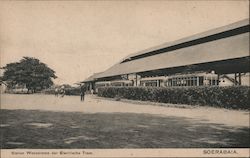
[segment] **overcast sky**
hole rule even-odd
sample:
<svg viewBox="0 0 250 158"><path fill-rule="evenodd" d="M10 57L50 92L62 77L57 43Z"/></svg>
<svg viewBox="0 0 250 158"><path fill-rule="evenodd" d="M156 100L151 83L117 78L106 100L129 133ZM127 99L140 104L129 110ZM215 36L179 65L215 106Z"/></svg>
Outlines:
<svg viewBox="0 0 250 158"><path fill-rule="evenodd" d="M56 1L46 2L40 1L34 2L24 1L0 2L0 39L1 67L11 62L19 61L24 56L29 56L36 57L56 71L56 74L59 78L55 80L55 84L67 83L71 84L83 80L94 73L103 71L119 61L124 57L132 53L170 41L176 40L187 36L248 18L249 14L249 1L233 1L148 1L121 1L117 2L113 1L75 1L71 2L67 1Z"/></svg>

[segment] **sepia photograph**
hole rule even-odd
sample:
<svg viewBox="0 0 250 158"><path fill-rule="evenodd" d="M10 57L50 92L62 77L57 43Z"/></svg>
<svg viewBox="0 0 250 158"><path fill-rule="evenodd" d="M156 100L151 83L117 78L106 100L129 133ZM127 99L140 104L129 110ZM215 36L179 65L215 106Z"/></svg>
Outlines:
<svg viewBox="0 0 250 158"><path fill-rule="evenodd" d="M1 158L31 157L165 157L250 157L250 62L249 35L249 0L200 1L196 0L183 1L179 0L150 0L146 1L138 0L124 1L105 0L87 1L0 1L0 142Z"/></svg>

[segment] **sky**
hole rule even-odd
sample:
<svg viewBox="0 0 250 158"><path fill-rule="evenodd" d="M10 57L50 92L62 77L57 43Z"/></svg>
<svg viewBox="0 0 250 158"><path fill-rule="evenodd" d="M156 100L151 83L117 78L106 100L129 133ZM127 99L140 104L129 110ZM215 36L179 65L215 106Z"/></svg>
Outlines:
<svg viewBox="0 0 250 158"><path fill-rule="evenodd" d="M1 67L9 63L18 61L24 56L34 57L37 58L54 70L58 77L54 82L57 84L73 84L77 82L82 81L94 73L104 71L130 54L171 41L232 23L244 19L249 18L249 1L245 0L213 1L140 1L136 1L0 1L0 65Z"/></svg>

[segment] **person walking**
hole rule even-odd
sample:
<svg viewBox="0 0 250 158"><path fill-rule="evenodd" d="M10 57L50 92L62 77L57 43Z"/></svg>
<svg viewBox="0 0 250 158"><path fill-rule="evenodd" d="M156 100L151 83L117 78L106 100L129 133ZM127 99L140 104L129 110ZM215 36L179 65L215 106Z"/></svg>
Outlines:
<svg viewBox="0 0 250 158"><path fill-rule="evenodd" d="M65 93L65 88L66 87L62 86L60 91L61 97L62 99L64 97Z"/></svg>
<svg viewBox="0 0 250 158"><path fill-rule="evenodd" d="M55 88L55 96L58 97L59 90L57 89L59 88Z"/></svg>
<svg viewBox="0 0 250 158"><path fill-rule="evenodd" d="M80 95L81 101L84 101L85 94L86 88L85 90L85 86L81 86L80 91Z"/></svg>

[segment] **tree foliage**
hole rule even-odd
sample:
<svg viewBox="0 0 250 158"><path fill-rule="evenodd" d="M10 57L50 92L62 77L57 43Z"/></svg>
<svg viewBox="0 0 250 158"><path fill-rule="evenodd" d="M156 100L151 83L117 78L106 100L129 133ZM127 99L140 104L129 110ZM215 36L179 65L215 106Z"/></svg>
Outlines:
<svg viewBox="0 0 250 158"><path fill-rule="evenodd" d="M3 81L5 81L11 86L21 85L27 87L28 91L32 90L32 92L34 92L38 89L43 89L48 88L53 85L52 77L53 79L57 78L56 74L55 76L55 71L50 68L45 64L39 61L38 59L30 57L24 57L18 62L16 62L8 64L4 67L3 66L4 71L3 78L2 76Z"/></svg>

